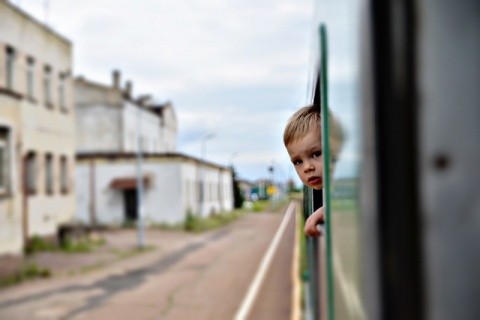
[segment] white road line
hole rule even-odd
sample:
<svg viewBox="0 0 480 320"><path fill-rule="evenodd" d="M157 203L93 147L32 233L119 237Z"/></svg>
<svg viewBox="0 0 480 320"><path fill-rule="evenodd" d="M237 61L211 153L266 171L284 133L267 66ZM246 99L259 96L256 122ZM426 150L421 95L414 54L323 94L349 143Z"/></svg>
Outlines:
<svg viewBox="0 0 480 320"><path fill-rule="evenodd" d="M289 220L293 212L295 212L295 204L292 202L289 206L282 221L280 226L277 231L266 253L263 258L254 278L250 285L246 295L235 316L234 320L243 320L247 319L247 317L258 293L260 287L262 283L272 260L281 238L285 230Z"/></svg>

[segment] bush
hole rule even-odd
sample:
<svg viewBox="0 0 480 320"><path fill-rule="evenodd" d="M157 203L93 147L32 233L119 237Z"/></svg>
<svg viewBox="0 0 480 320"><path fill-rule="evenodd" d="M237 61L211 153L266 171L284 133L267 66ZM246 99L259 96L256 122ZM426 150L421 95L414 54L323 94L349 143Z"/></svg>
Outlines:
<svg viewBox="0 0 480 320"><path fill-rule="evenodd" d="M238 219L243 215L240 211L232 211L232 212L213 215L212 216L203 218L204 217L195 216L189 213L187 215L185 222L185 230L188 231L199 232L214 229L229 223Z"/></svg>
<svg viewBox="0 0 480 320"><path fill-rule="evenodd" d="M44 239L40 237L35 235L30 240L27 245L25 249L26 254L31 254L36 252L49 251L54 251L58 249L57 245L51 242L49 242Z"/></svg>
<svg viewBox="0 0 480 320"><path fill-rule="evenodd" d="M65 237L64 241L59 246L51 242L49 242L38 236L33 236L30 240L28 245L25 250L27 254L33 254L39 252L43 252L47 251L52 252L79 253L85 253L93 251L96 247L104 245L106 241L104 238L91 239L91 236L85 235L74 240L72 237Z"/></svg>
<svg viewBox="0 0 480 320"><path fill-rule="evenodd" d="M19 272L4 279L0 279L0 288L7 286L13 285L17 283L21 283L25 281L37 278L47 278L51 276L50 269L42 268L35 264L28 264L30 265L23 266Z"/></svg>

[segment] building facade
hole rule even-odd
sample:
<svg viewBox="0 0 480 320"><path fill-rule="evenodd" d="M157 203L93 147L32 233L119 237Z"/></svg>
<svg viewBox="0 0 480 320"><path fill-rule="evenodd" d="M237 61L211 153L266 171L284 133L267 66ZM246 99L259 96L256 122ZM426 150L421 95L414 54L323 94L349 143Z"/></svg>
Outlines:
<svg viewBox="0 0 480 320"><path fill-rule="evenodd" d="M73 98L71 72L72 68L72 45L68 40L6 1L0 1L0 194L0 255L14 253L20 257L25 240L35 235L46 237L55 236L58 225L73 219L75 210L75 196L73 180L75 140Z"/></svg>
<svg viewBox="0 0 480 320"><path fill-rule="evenodd" d="M133 99L132 85L129 81L123 89L120 85L120 72L114 71L111 85L98 84L83 78L76 78L75 85L77 148L77 168L76 172L77 192L77 208L76 219L87 224L120 225L138 219L137 196L138 181L142 182L144 216L147 224L177 224L183 222L188 214L207 216L212 213L232 210L233 205L232 182L232 174L229 168L205 162L190 156L176 153L177 121L174 109L170 103L162 104L153 104L147 96ZM140 178L137 177L137 154L141 155L142 161Z"/></svg>
<svg viewBox="0 0 480 320"><path fill-rule="evenodd" d="M143 197L144 217L147 225L170 224L178 224L184 222L188 214L198 214L203 211L203 216L232 210L233 203L232 192L232 178L230 169L220 167L210 163L204 163L198 159L177 153L164 153L145 155L142 165ZM129 221L134 221L138 218L137 201L137 162L135 153L125 154L86 154L78 156L76 176L77 186L77 219L83 223L116 226L122 225ZM200 199L201 170L205 170L204 180L205 190L205 202Z"/></svg>
<svg viewBox="0 0 480 320"><path fill-rule="evenodd" d="M120 75L119 71L114 71L112 77L112 86L99 84L81 77L75 78L75 100L76 110L77 152L82 154L104 152L136 152L140 141L142 151L146 153L175 152L176 148L177 124L176 115L171 103L157 104L151 103L147 97L141 97L135 101L132 97L132 85L129 81L124 89L120 87Z"/></svg>

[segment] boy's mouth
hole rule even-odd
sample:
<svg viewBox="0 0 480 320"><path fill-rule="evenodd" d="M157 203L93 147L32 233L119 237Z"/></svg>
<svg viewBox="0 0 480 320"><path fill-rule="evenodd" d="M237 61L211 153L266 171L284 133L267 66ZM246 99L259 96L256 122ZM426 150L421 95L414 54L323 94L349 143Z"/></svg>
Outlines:
<svg viewBox="0 0 480 320"><path fill-rule="evenodd" d="M308 182L311 184L316 185L322 182L322 178L318 176L313 176L308 179Z"/></svg>

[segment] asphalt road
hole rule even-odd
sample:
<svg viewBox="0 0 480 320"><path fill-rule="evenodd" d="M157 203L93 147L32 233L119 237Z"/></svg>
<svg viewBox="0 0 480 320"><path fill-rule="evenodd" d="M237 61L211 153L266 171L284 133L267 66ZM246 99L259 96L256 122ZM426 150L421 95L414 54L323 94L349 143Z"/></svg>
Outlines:
<svg viewBox="0 0 480 320"><path fill-rule="evenodd" d="M220 229L197 235L157 231L148 238L158 242L157 249L97 270L74 276L65 276L28 283L0 290L0 319L30 320L37 319L197 319L233 319L255 275L259 265L284 216L284 213L258 213L246 215L242 219ZM291 218L288 225L249 315L249 319L290 319L292 300L292 257L295 219ZM125 235L134 239L133 231L131 235Z"/></svg>

